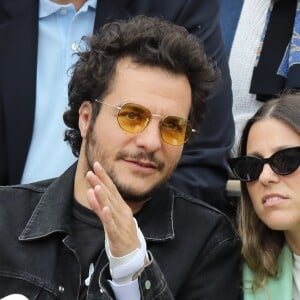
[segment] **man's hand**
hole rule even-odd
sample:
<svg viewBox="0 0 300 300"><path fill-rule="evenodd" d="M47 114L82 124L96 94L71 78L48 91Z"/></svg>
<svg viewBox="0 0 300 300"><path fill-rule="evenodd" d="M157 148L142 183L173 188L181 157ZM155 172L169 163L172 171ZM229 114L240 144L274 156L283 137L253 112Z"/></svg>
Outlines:
<svg viewBox="0 0 300 300"><path fill-rule="evenodd" d="M92 210L96 213L103 223L105 233L109 243L111 254L116 257L122 257L140 247L140 243L137 234L136 226L133 218L133 214L131 209L122 198L116 187L100 164L99 162L94 162L93 170L86 173L86 178L91 187L88 191L87 194L88 201Z"/></svg>

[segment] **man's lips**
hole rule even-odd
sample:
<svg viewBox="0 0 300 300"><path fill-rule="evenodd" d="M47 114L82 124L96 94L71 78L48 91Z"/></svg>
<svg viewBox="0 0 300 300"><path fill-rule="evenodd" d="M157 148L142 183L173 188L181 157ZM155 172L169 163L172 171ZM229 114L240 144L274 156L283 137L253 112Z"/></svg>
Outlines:
<svg viewBox="0 0 300 300"><path fill-rule="evenodd" d="M144 161L136 160L128 159L124 159L124 161L134 164L143 168L147 168L156 169L158 168L156 164L152 162Z"/></svg>

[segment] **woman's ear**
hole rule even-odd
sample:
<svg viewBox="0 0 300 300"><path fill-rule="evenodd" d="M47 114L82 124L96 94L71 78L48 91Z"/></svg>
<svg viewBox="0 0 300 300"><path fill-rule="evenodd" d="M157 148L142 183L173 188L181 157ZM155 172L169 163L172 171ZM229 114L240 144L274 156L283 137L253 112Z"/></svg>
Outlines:
<svg viewBox="0 0 300 300"><path fill-rule="evenodd" d="M81 105L79 109L79 124L78 124L81 134L82 139L86 138L86 134L87 134L90 123L92 116L92 105L90 101L84 101Z"/></svg>

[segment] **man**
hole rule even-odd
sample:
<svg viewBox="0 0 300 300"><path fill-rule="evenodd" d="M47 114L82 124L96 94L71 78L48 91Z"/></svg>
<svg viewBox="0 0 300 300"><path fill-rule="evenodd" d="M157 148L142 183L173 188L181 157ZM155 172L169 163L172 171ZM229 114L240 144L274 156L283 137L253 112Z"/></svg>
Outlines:
<svg viewBox="0 0 300 300"><path fill-rule="evenodd" d="M171 182L189 194L213 204L222 210L226 209L226 202L222 195L228 177L226 159L233 143L234 133L233 119L231 110L232 100L228 68L219 27L218 0L162 0L119 0L115 1L107 0L98 1L94 0L38 0L0 0L0 39L3 43L0 52L0 185L26 183L58 176L75 160L61 137L66 129L62 121L62 115L67 105L67 95L68 69L76 59L75 53L80 48L81 35L90 35L109 20L126 18L139 14L158 16L185 27L204 43L205 50L221 71L222 80L207 102L208 110L207 119L202 123L202 128L185 147L184 152L177 169L172 176ZM44 164L51 159L51 164Z"/></svg>
<svg viewBox="0 0 300 300"><path fill-rule="evenodd" d="M205 100L212 82L216 80L217 74L207 59L199 42L183 28L157 19L139 16L128 21L106 24L98 34L90 39L86 50L80 53L69 86L69 109L64 115L64 120L69 128L65 137L71 146L74 154L79 156L78 161L61 176L56 179L25 185L0 188L0 298L12 294L20 294L32 299L185 299L218 299L222 292L222 299L238 299L239 289L239 240L228 218L217 210L166 185L181 156L184 144L194 134L196 121L203 117Z"/></svg>

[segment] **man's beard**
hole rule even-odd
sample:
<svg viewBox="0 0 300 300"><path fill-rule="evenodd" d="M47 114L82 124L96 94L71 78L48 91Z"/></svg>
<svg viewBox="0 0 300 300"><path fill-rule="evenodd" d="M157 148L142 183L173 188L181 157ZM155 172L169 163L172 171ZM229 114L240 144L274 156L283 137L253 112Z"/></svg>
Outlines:
<svg viewBox="0 0 300 300"><path fill-rule="evenodd" d="M108 175L111 179L117 188L120 194L125 201L138 202L142 202L149 199L155 190L162 186L170 177L172 172L176 166L174 166L161 181L156 184L146 191L142 193L138 193L133 191L132 186L135 183L127 184L121 183L118 179L117 172L112 168L110 169L106 168L105 170ZM96 160L98 160L102 166L105 165L99 144L97 144L96 140L93 133L93 126L90 127L87 133L85 153L86 159L88 166L88 170L93 170L93 165ZM119 151L116 157L116 161L126 157L127 159L130 158L140 160L144 159L154 164L159 172L165 169L165 163L155 158L153 154L148 154L144 152L139 152L134 154L130 154L124 151ZM139 173L139 178L142 178Z"/></svg>

